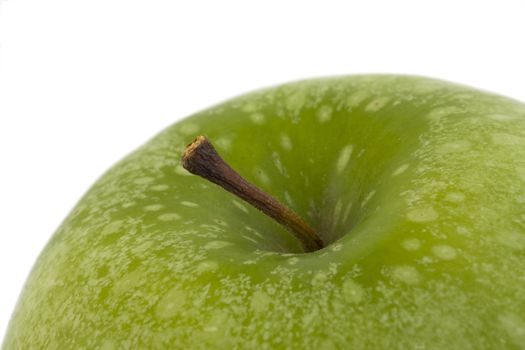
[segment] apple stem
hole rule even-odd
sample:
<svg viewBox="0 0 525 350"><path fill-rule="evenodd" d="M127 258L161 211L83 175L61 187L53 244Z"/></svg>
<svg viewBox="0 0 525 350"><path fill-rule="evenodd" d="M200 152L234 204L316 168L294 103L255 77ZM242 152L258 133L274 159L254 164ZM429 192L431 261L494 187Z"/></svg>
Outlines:
<svg viewBox="0 0 525 350"><path fill-rule="evenodd" d="M182 166L191 173L202 177L218 185L242 199L272 218L284 226L301 241L306 252L310 252L318 250L324 247L323 241L313 229L298 215L293 211L246 180L234 170L222 159L208 139L203 136L198 136L193 142L186 147L182 157Z"/></svg>

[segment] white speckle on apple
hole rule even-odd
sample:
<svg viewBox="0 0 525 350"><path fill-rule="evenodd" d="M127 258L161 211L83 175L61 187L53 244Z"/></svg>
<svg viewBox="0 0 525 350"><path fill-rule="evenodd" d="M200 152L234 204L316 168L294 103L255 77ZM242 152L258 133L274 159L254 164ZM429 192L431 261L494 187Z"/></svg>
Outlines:
<svg viewBox="0 0 525 350"><path fill-rule="evenodd" d="M108 339L101 344L100 350L114 350L118 349L118 345L117 344L114 340Z"/></svg>
<svg viewBox="0 0 525 350"><path fill-rule="evenodd" d="M218 331L218 327L216 326L207 326L203 328L205 332L213 333Z"/></svg>
<svg viewBox="0 0 525 350"><path fill-rule="evenodd" d="M336 252L341 251L343 247L343 244L339 242L337 243L335 243L330 246L330 250Z"/></svg>
<svg viewBox="0 0 525 350"><path fill-rule="evenodd" d="M247 226L246 224L245 229L248 231L259 237L260 238L265 239L268 238L264 236L258 231L252 227L248 225Z"/></svg>
<svg viewBox="0 0 525 350"><path fill-rule="evenodd" d="M218 263L212 260L204 260L197 265L196 270L197 273L209 272L214 271L218 269Z"/></svg>
<svg viewBox="0 0 525 350"><path fill-rule="evenodd" d="M420 277L419 273L416 268L406 265L401 265L393 268L392 272L392 276L395 280L408 284L415 284L419 283L420 279Z"/></svg>
<svg viewBox="0 0 525 350"><path fill-rule="evenodd" d="M293 147L290 137L286 134L281 134L280 140L281 146L284 150L290 151Z"/></svg>
<svg viewBox="0 0 525 350"><path fill-rule="evenodd" d="M250 236L246 235L242 235L242 237L246 240L256 244L260 244L259 243L257 240Z"/></svg>
<svg viewBox="0 0 525 350"><path fill-rule="evenodd" d="M265 122L265 118L264 114L260 113L254 113L250 115L250 118L253 123L260 125L264 123Z"/></svg>
<svg viewBox="0 0 525 350"><path fill-rule="evenodd" d="M365 292L363 288L358 284L352 280L348 279L343 282L343 296L346 301L353 303L357 303L361 302L364 298L365 296Z"/></svg>
<svg viewBox="0 0 525 350"><path fill-rule="evenodd" d="M453 114L462 112L462 109L458 107L454 106L450 106L446 107L440 107L433 110L427 114L426 118L427 118L434 121L441 119L443 117Z"/></svg>
<svg viewBox="0 0 525 350"><path fill-rule="evenodd" d="M187 136L196 136L195 134L200 130L200 126L197 124L191 123L188 123L181 125L179 130L180 130L181 133Z"/></svg>
<svg viewBox="0 0 525 350"><path fill-rule="evenodd" d="M218 137L214 142L218 149L227 151L231 149L232 143L231 139L224 137Z"/></svg>
<svg viewBox="0 0 525 350"><path fill-rule="evenodd" d="M334 207L332 223L332 226L335 227L338 223L339 220L342 207L342 203L343 205L341 198L338 198L338 199Z"/></svg>
<svg viewBox="0 0 525 350"><path fill-rule="evenodd" d="M146 254L146 253L151 247L155 245L155 242L151 241L146 241L136 245L132 248L132 252L137 255Z"/></svg>
<svg viewBox="0 0 525 350"><path fill-rule="evenodd" d="M245 103L242 107L241 110L244 112L250 113L255 112L259 109L258 108L256 104L250 101L245 101Z"/></svg>
<svg viewBox="0 0 525 350"><path fill-rule="evenodd" d="M232 243L230 242L216 240L214 241L208 242L208 243L204 245L204 249L207 250L212 250L219 249L232 245Z"/></svg>
<svg viewBox="0 0 525 350"><path fill-rule="evenodd" d="M445 260L452 260L456 258L457 257L457 253L456 249L450 246L446 245L437 245L433 247L432 248L432 253L437 257L440 259Z"/></svg>
<svg viewBox="0 0 525 350"><path fill-rule="evenodd" d="M407 170L409 166L409 164L404 164L400 166L392 173L392 176L396 176L401 174Z"/></svg>
<svg viewBox="0 0 525 350"><path fill-rule="evenodd" d="M118 232L121 228L123 226L124 222L123 220L117 220L112 222L107 225L102 229L101 234L105 235L114 233Z"/></svg>
<svg viewBox="0 0 525 350"><path fill-rule="evenodd" d="M158 220L163 221L172 221L177 220L181 218L179 214L175 213L165 213L158 216Z"/></svg>
<svg viewBox="0 0 525 350"><path fill-rule="evenodd" d="M298 91L288 97L286 101L286 105L289 110L293 113L295 119L302 108L306 100L306 97L303 91ZM299 120L294 120L297 121Z"/></svg>
<svg viewBox="0 0 525 350"><path fill-rule="evenodd" d="M328 122L332 117L332 107L328 106L329 105L325 105L320 108L319 109L316 114L319 122L322 123Z"/></svg>
<svg viewBox="0 0 525 350"><path fill-rule="evenodd" d="M145 283L144 276L143 272L139 270L135 270L122 276L121 278L114 281L112 291L113 295L117 296L118 295L122 295L137 287L142 285Z"/></svg>
<svg viewBox="0 0 525 350"><path fill-rule="evenodd" d="M486 115L486 118L497 121L507 121L514 120L515 118L514 116L499 114L488 114L490 115Z"/></svg>
<svg viewBox="0 0 525 350"><path fill-rule="evenodd" d="M465 227L461 226L459 226L456 228L456 232L460 235L467 236L471 236L471 231Z"/></svg>
<svg viewBox="0 0 525 350"><path fill-rule="evenodd" d="M271 179L270 178L265 171L259 168L256 168L254 171L255 175L263 185L268 185L271 183Z"/></svg>
<svg viewBox="0 0 525 350"><path fill-rule="evenodd" d="M432 264L436 262L436 261L433 257L429 256L423 256L418 262L418 263L426 266Z"/></svg>
<svg viewBox="0 0 525 350"><path fill-rule="evenodd" d="M321 350L336 350L340 347L330 339L322 339L316 348L316 349Z"/></svg>
<svg viewBox="0 0 525 350"><path fill-rule="evenodd" d="M289 258L287 261L287 263L291 265L295 265L299 260L299 258L295 257L291 257L293 258Z"/></svg>
<svg viewBox="0 0 525 350"><path fill-rule="evenodd" d="M136 202L134 201L130 201L132 202L126 202L122 204L123 209L124 208L128 208L136 204Z"/></svg>
<svg viewBox="0 0 525 350"><path fill-rule="evenodd" d="M371 198L375 195L376 191L377 190L373 190L369 192L364 199L361 204L361 207L364 207Z"/></svg>
<svg viewBox="0 0 525 350"><path fill-rule="evenodd" d="M161 298L157 304L155 308L155 315L157 318L162 320L171 318L177 315L183 308L186 301L186 293L176 287L170 290L165 294Z"/></svg>
<svg viewBox="0 0 525 350"><path fill-rule="evenodd" d="M341 150L336 164L336 170L338 174L341 174L345 169L349 162L353 149L353 145L347 145Z"/></svg>
<svg viewBox="0 0 525 350"><path fill-rule="evenodd" d="M157 184L159 185L155 185L149 188L154 191L159 191L159 192L167 190L169 187L169 185L165 184Z"/></svg>
<svg viewBox="0 0 525 350"><path fill-rule="evenodd" d="M225 229L222 227L216 225L210 224L201 224L198 226L209 232L219 233L220 232L225 232ZM215 235L212 237L216 237Z"/></svg>
<svg viewBox="0 0 525 350"><path fill-rule="evenodd" d="M513 342L517 347L521 348L525 347L525 322L519 315L512 313L508 312L503 314L498 317L500 324L508 335L509 335Z"/></svg>
<svg viewBox="0 0 525 350"><path fill-rule="evenodd" d="M501 231L496 236L496 241L501 244L514 250L520 250L525 249L525 235L517 232L511 231Z"/></svg>
<svg viewBox="0 0 525 350"><path fill-rule="evenodd" d="M306 311L302 318L302 326L306 329L310 328L313 322L314 322L319 319L319 306L314 304L311 308Z"/></svg>
<svg viewBox="0 0 525 350"><path fill-rule="evenodd" d="M151 204L153 205L148 205L143 207L144 211L157 211L163 208L163 205L161 204Z"/></svg>
<svg viewBox="0 0 525 350"><path fill-rule="evenodd" d="M446 195L444 199L449 202L454 202L456 203L464 201L466 195L460 192L451 192Z"/></svg>
<svg viewBox="0 0 525 350"><path fill-rule="evenodd" d="M377 112L383 108L390 100L390 98L388 97L379 97L374 99L367 104L365 108L365 111L370 112Z"/></svg>
<svg viewBox="0 0 525 350"><path fill-rule="evenodd" d="M180 204L187 207L198 207L199 205L199 204L189 201L181 201Z"/></svg>
<svg viewBox="0 0 525 350"><path fill-rule="evenodd" d="M493 133L492 136L492 141L495 145L506 146L513 146L524 145L525 143L525 138L523 137L510 134L506 133Z"/></svg>
<svg viewBox="0 0 525 350"><path fill-rule="evenodd" d="M365 101L369 96L367 92L365 91L358 91L348 96L348 97L345 102L346 107L349 109L355 108L357 107Z"/></svg>
<svg viewBox="0 0 525 350"><path fill-rule="evenodd" d="M272 160L274 164L278 170L281 175L286 176L287 176L287 172L282 163L279 155L277 152L273 152L272 155Z"/></svg>
<svg viewBox="0 0 525 350"><path fill-rule="evenodd" d="M456 140L458 141L453 141L442 145L438 148L437 152L443 154L453 153L458 152L462 152L466 151L470 149L472 145L470 141L464 140Z"/></svg>
<svg viewBox="0 0 525 350"><path fill-rule="evenodd" d="M243 204L239 202L236 200L232 200L232 202L237 208L246 213L248 213L248 211L247 207Z"/></svg>
<svg viewBox="0 0 525 350"><path fill-rule="evenodd" d="M516 170L518 177L524 181L525 181L525 166L518 166L517 165Z"/></svg>
<svg viewBox="0 0 525 350"><path fill-rule="evenodd" d="M151 177L141 177L143 178L139 178L135 180L134 179L134 183L140 185L147 184L153 182L155 179Z"/></svg>
<svg viewBox="0 0 525 350"><path fill-rule="evenodd" d="M211 312L209 319L209 323L208 329L215 329L220 335L225 334L229 329L230 331L235 323L235 321L231 318L235 317L231 311L217 308ZM238 301L233 298L229 298L227 297L221 300L230 305ZM216 337L214 340L215 344L218 340L219 341ZM226 345L230 342L226 341Z"/></svg>
<svg viewBox="0 0 525 350"><path fill-rule="evenodd" d="M285 191L284 194L285 199L287 203L291 206L294 206L294 203L292 198L288 191Z"/></svg>
<svg viewBox="0 0 525 350"><path fill-rule="evenodd" d="M222 226L224 227L228 227L229 225L226 221L219 219L214 219L213 221L217 224Z"/></svg>
<svg viewBox="0 0 525 350"><path fill-rule="evenodd" d="M436 220L439 216L439 214L435 211L433 207L424 207L420 208L417 208L412 210L407 213L407 219L414 222L428 222Z"/></svg>
<svg viewBox="0 0 525 350"><path fill-rule="evenodd" d="M327 281L328 277L327 273L322 271L318 271L314 276L311 281L311 284L314 286L320 286L324 284Z"/></svg>
<svg viewBox="0 0 525 350"><path fill-rule="evenodd" d="M408 239L404 241L403 240L402 247L405 249L409 251L414 251L420 249L421 245L421 244L420 240L413 238L412 239Z"/></svg>
<svg viewBox="0 0 525 350"><path fill-rule="evenodd" d="M254 312L259 313L268 311L268 308L272 301L272 299L269 295L262 291L258 290L253 293L251 303L251 308Z"/></svg>

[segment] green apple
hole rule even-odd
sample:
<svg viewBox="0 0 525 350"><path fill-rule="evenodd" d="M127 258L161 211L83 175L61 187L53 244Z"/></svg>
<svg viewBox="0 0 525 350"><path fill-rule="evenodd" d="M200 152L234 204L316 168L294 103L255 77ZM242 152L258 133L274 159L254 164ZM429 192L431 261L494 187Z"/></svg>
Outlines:
<svg viewBox="0 0 525 350"><path fill-rule="evenodd" d="M275 349L525 349L525 105L507 98L442 81L417 77L371 75L311 80L293 83L245 95L197 114L171 126L109 170L73 209L41 254L30 275L11 320L3 346L9 349ZM207 136L224 160L244 178L296 212L323 240L323 248L306 253L301 241L279 223L232 194L182 168L181 157L186 145L200 134Z"/></svg>

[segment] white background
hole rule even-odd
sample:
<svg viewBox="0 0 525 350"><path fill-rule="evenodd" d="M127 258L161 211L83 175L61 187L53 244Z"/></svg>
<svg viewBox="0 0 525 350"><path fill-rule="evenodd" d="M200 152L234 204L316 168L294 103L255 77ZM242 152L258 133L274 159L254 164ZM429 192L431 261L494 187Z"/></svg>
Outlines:
<svg viewBox="0 0 525 350"><path fill-rule="evenodd" d="M371 72L410 73L443 78L504 94L525 101L525 0L417 0L307 1L267 0L263 1L197 0L188 1L158 0L139 1L133 0L0 0L0 198L0 338L4 333L18 295L34 261L50 236L84 192L108 167L172 122L227 98L258 88L307 77Z"/></svg>

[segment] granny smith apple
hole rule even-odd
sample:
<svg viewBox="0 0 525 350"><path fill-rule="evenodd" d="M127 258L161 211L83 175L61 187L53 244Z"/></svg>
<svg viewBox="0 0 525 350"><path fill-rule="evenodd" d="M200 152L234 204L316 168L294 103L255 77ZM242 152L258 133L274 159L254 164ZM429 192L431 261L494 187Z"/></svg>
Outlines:
<svg viewBox="0 0 525 350"><path fill-rule="evenodd" d="M36 262L14 312L3 345L4 349L462 349L525 349L525 105L511 99L446 82L418 77L372 75L310 80L288 84L242 96L199 113L169 127L109 170L84 196L62 224ZM310 247L289 227L226 190L182 168L181 155L197 135L205 135L219 155L238 175L301 218L322 241L322 247Z"/></svg>

